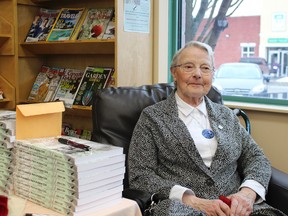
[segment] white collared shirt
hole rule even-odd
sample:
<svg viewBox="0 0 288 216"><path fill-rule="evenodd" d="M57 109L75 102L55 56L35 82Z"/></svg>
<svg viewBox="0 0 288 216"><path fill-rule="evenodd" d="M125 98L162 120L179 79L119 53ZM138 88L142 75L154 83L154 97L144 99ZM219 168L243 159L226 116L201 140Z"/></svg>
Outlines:
<svg viewBox="0 0 288 216"><path fill-rule="evenodd" d="M216 151L217 147L217 142L214 136L212 139L205 138L202 134L203 129L208 129L212 131L208 118L205 100L203 100L196 108L188 104L181 99L176 92L175 97L176 95L176 100L178 108L178 113L180 118L185 124L189 130L190 134L194 141L197 149L206 166L210 167L211 163Z"/></svg>

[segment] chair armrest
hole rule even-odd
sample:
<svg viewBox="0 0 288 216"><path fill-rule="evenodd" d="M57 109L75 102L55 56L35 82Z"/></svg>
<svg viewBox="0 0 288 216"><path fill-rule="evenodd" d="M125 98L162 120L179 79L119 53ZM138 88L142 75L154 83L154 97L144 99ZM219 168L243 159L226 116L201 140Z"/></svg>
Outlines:
<svg viewBox="0 0 288 216"><path fill-rule="evenodd" d="M144 213L144 210L148 208L151 203L151 196L153 195L147 192L135 189L126 188L128 189L124 189L122 193L123 197L129 199L136 201L142 213Z"/></svg>
<svg viewBox="0 0 288 216"><path fill-rule="evenodd" d="M288 215L288 174L285 173L277 169L272 167L272 176L269 184L268 191L266 198L268 204L280 210L286 214Z"/></svg>

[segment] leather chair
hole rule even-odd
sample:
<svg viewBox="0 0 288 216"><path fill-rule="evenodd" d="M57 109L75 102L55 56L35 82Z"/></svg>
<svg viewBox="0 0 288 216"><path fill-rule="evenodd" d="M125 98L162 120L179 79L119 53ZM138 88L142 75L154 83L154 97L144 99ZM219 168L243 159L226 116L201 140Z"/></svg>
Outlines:
<svg viewBox="0 0 288 216"><path fill-rule="evenodd" d="M174 89L174 84L161 83L163 84L146 85L135 87L113 87L100 90L94 93L92 108L92 119L93 123L92 140L97 142L110 144L123 147L125 155L127 155L129 148L130 141L134 127L143 109L148 106L165 99ZM279 209L288 214L288 175L274 168L273 167L272 177L269 186L269 191L267 195L267 203ZM142 211L149 205L150 194L147 195L144 191L137 191L137 192L129 190L128 174L126 171L124 181L124 187L123 196L127 198L131 198L137 201ZM214 88L211 89L207 96L213 101L217 103L223 103L221 94ZM250 124L249 119L244 112L238 109L234 113L246 118L246 129L250 130Z"/></svg>

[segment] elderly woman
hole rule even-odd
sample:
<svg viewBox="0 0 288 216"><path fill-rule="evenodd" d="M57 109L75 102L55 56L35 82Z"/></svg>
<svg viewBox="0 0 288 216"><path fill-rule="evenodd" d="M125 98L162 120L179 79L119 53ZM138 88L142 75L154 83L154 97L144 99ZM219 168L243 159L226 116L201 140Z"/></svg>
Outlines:
<svg viewBox="0 0 288 216"><path fill-rule="evenodd" d="M203 43L192 41L187 44L175 54L170 68L177 89L165 100L144 109L135 127L129 149L128 162L130 187L156 193L164 198L152 211L153 215L242 215L285 215L278 210L267 205L264 200L271 174L270 164L264 153L241 125L238 119L229 108L212 102L206 96L211 87L214 70L214 57L211 47ZM226 203L219 199L220 195L224 195L231 203Z"/></svg>

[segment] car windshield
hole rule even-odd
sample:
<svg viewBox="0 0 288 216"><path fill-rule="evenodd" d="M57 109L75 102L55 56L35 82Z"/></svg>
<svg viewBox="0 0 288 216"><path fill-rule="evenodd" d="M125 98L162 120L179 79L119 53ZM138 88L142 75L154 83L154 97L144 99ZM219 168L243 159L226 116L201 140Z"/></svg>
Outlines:
<svg viewBox="0 0 288 216"><path fill-rule="evenodd" d="M233 66L225 65L227 66L222 66L217 73L217 78L232 78L249 79L260 79L261 77L261 72L254 67L248 66Z"/></svg>

